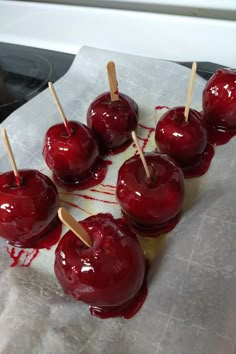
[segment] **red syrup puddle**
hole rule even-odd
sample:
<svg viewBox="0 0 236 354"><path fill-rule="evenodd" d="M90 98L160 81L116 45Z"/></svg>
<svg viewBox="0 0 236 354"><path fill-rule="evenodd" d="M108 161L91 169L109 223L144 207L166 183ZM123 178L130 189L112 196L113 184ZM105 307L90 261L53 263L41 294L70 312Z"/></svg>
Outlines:
<svg viewBox="0 0 236 354"><path fill-rule="evenodd" d="M62 230L62 225L57 216L48 226L42 233L42 234L37 236L41 237L39 239L35 241L29 240L27 244L27 240L25 243L15 242L7 242L12 246L22 248L29 248L40 249L45 248L49 250L52 246L58 242L60 238Z"/></svg>
<svg viewBox="0 0 236 354"><path fill-rule="evenodd" d="M217 129L216 127L206 126L207 130L209 144L210 143L214 145L221 145L225 144L229 141L235 136L236 136L236 130L226 131L223 130L219 128Z"/></svg>
<svg viewBox="0 0 236 354"><path fill-rule="evenodd" d="M138 139L144 141L147 139L142 137L137 136ZM134 147L137 145L133 144L133 148Z"/></svg>
<svg viewBox="0 0 236 354"><path fill-rule="evenodd" d="M77 204L72 203L61 199L61 203L62 202L70 206L78 209L86 213L91 216L93 215L93 214L77 205Z"/></svg>
<svg viewBox="0 0 236 354"><path fill-rule="evenodd" d="M137 125L141 128L148 130L153 130L154 128L152 127L148 127L140 123Z"/></svg>
<svg viewBox="0 0 236 354"><path fill-rule="evenodd" d="M207 144L207 145L201 157L201 159L198 165L196 166L191 167L187 168L182 168L184 175L185 178L188 178L199 177L206 173L208 170L211 163L212 159L214 156L214 148L211 144Z"/></svg>
<svg viewBox="0 0 236 354"><path fill-rule="evenodd" d="M10 265L10 267L14 267L18 265L19 265L22 267L29 267L33 261L38 255L39 254L39 250L38 249L34 249L31 251L27 251L23 249L20 250L16 248L12 247L13 248L7 247L6 248L7 252L12 260L12 262ZM21 265L20 263L21 261Z"/></svg>
<svg viewBox="0 0 236 354"><path fill-rule="evenodd" d="M70 194L72 193L66 192L62 192L59 194L78 196L88 200L97 201L109 204L113 204L117 205L118 203L116 202L105 200L100 199L92 197L87 195L76 193Z"/></svg>
<svg viewBox="0 0 236 354"><path fill-rule="evenodd" d="M23 267L29 267L33 261L38 255L39 253L39 249L34 249L30 252L26 252L25 258L23 264L20 265Z"/></svg>
<svg viewBox="0 0 236 354"><path fill-rule="evenodd" d="M50 225L50 228L46 234L44 234L43 238L42 238L33 244L29 247L34 249L30 250L15 248L14 246L10 247L6 247L7 252L9 255L12 261L10 267L14 267L18 265L22 267L30 267L30 266L39 253L39 249L45 248L49 250L51 247L59 241L62 231L62 225L59 220L57 217Z"/></svg>
<svg viewBox="0 0 236 354"><path fill-rule="evenodd" d="M58 218L57 217L52 226L51 230L41 239L36 242L35 243L33 246L34 249L40 249L44 248L45 249L50 250L50 248L58 242L61 236L62 230L62 225Z"/></svg>
<svg viewBox="0 0 236 354"><path fill-rule="evenodd" d="M170 107L166 106L156 106L155 109L156 110L168 109L169 111Z"/></svg>
<svg viewBox="0 0 236 354"><path fill-rule="evenodd" d="M97 307L89 306L90 313L94 316L103 319L118 317L122 317L125 319L129 319L136 315L142 306L147 296L147 277L149 266L147 260L146 263L146 269L144 278L143 283L140 289L133 299L130 300L126 303L120 306L116 307Z"/></svg>
<svg viewBox="0 0 236 354"><path fill-rule="evenodd" d="M56 184L65 189L69 191L77 190L81 190L88 189L97 185L101 183L104 179L106 175L107 171L107 167L112 164L112 162L108 160L102 160L97 166L94 170L89 176L88 178L82 181L79 181L75 183L70 183L66 184L61 181L57 176L53 174L54 182L55 180Z"/></svg>
<svg viewBox="0 0 236 354"><path fill-rule="evenodd" d="M109 187L107 188L112 188L116 189L116 186L107 184L102 184L101 182L101 186L103 187L106 188Z"/></svg>
<svg viewBox="0 0 236 354"><path fill-rule="evenodd" d="M153 225L144 225L136 223L130 220L126 214L122 211L124 221L129 224L130 227L132 231L136 234L140 236L147 237L158 237L171 231L177 225L179 221L181 216L181 212L180 212L173 218L165 223Z"/></svg>
<svg viewBox="0 0 236 354"><path fill-rule="evenodd" d="M147 145L151 135L155 130L154 128L150 128L149 131L147 138L143 139L144 143L143 141L142 149L143 153Z"/></svg>
<svg viewBox="0 0 236 354"><path fill-rule="evenodd" d="M17 249L13 247L11 249L8 247L6 247L7 252L12 260L12 262L10 266L10 267L14 267L17 266L20 260L21 256L23 256L24 255L26 251L22 249L20 250ZM18 253L16 255L16 251L18 251Z"/></svg>
<svg viewBox="0 0 236 354"><path fill-rule="evenodd" d="M91 192L102 193L100 194L110 195L114 196L116 194L114 192L110 192L93 189L90 189Z"/></svg>

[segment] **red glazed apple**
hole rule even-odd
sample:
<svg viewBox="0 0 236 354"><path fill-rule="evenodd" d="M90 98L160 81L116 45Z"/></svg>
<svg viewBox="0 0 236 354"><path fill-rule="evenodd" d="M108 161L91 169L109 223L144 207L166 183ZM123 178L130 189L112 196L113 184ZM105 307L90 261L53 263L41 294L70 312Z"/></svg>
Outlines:
<svg viewBox="0 0 236 354"><path fill-rule="evenodd" d="M56 187L52 181L46 176L36 170L19 170L21 181L20 187L16 185L15 178L13 172L7 172L0 175L0 236L6 239L9 243L19 247L29 248L33 248L38 241L47 236L47 235L55 225L57 220L57 211L59 204L59 199Z"/></svg>
<svg viewBox="0 0 236 354"><path fill-rule="evenodd" d="M90 312L94 315L103 318L127 315L127 309L133 302L143 285L145 273L145 262L143 254L135 236L124 223L119 220L114 219L111 214L97 214L86 219L80 223L89 234L93 242L92 248L88 248L70 231L66 233L59 243L55 252L55 273L65 293L69 294L77 300L84 302L90 306Z"/></svg>
<svg viewBox="0 0 236 354"><path fill-rule="evenodd" d="M44 159L56 178L64 184L78 184L90 177L90 175L97 164L99 159L99 149L92 131L88 127L81 123L69 120L68 125L71 132L71 136L68 136L65 127L63 123L55 125L49 128L44 139L43 152Z"/></svg>
<svg viewBox="0 0 236 354"><path fill-rule="evenodd" d="M111 151L116 150L124 146L132 142L131 131L136 130L138 119L138 106L131 98L119 92L119 100L115 101L111 101L110 93L106 92L98 96L91 104L88 109L87 116L87 123L89 127L93 129L100 143L102 151Z"/></svg>
<svg viewBox="0 0 236 354"><path fill-rule="evenodd" d="M166 112L161 118L157 124L155 132L155 140L160 152L170 155L177 160L182 168L191 168L196 166L200 161L207 144L207 133L201 119L200 113L195 110L190 109L187 123L185 120L184 111L185 107L176 107Z"/></svg>
<svg viewBox="0 0 236 354"><path fill-rule="evenodd" d="M207 123L211 126L225 130L236 130L236 69L227 69L225 68L217 70L215 74L211 77L207 83L203 92L203 107L204 117Z"/></svg>
<svg viewBox="0 0 236 354"><path fill-rule="evenodd" d="M124 215L133 230L137 233L144 236L157 236L169 231L175 226L179 219L184 193L184 181L182 171L170 157L157 153L146 153L144 155L151 174L151 183L148 182L140 157L136 155L124 162L119 171L116 192L117 199L122 209Z"/></svg>

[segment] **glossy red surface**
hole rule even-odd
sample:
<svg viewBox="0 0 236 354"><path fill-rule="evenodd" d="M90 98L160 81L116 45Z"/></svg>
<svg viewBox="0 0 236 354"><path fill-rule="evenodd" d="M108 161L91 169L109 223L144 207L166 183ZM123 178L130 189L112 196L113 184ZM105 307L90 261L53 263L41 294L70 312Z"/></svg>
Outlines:
<svg viewBox="0 0 236 354"><path fill-rule="evenodd" d="M202 154L198 164L194 166L190 166L189 168L183 168L184 177L186 178L190 178L199 177L205 174L208 170L215 153L214 148L211 144L208 143L203 153Z"/></svg>
<svg viewBox="0 0 236 354"><path fill-rule="evenodd" d="M120 100L116 101L111 101L109 92L105 92L97 97L91 104L88 109L87 116L87 123L89 127L93 129L100 143L101 151L106 152L112 150L113 152L127 144L132 142L131 131L136 130L138 119L138 106L131 98L126 95L119 93Z"/></svg>
<svg viewBox="0 0 236 354"><path fill-rule="evenodd" d="M120 306L116 307L100 307L90 306L89 308L92 315L100 318L103 319L114 317L122 317L126 319L129 319L133 317L139 310L142 306L146 298L148 290L147 289L147 282L146 278L147 274L147 268L146 271L143 283L141 287L135 296L130 300L124 304Z"/></svg>
<svg viewBox="0 0 236 354"><path fill-rule="evenodd" d="M12 171L0 174L0 233L1 237L5 238L9 243L19 247L29 248L33 248L38 241L48 235L52 230L55 225L55 221L57 218L57 212L59 205L59 199L57 190L53 182L46 176L36 170L19 170L21 181L20 187L16 186L15 178Z"/></svg>
<svg viewBox="0 0 236 354"><path fill-rule="evenodd" d="M67 232L58 244L55 254L55 273L65 293L69 294L77 300L82 301L97 309L100 313L109 311L109 317L120 315L119 310L125 311L124 305L129 302L129 306L143 285L145 274L145 262L144 257L136 237L121 220L115 220L111 214L98 214L88 218L80 223L89 233L93 241L93 246L90 248L86 247L71 231Z"/></svg>
<svg viewBox="0 0 236 354"><path fill-rule="evenodd" d="M92 171L88 174L87 178L84 179L76 182L77 183L67 183L66 185L60 181L56 175L53 175L54 181L60 186L61 186L68 191L81 190L91 188L101 183L104 179L106 177L107 171L108 166L112 164L112 162L111 161L99 159L96 165Z"/></svg>
<svg viewBox="0 0 236 354"><path fill-rule="evenodd" d="M222 145L226 143L236 136L236 130L230 130L226 131L221 129L222 128L218 128L208 125L207 128L208 140L211 144L216 145Z"/></svg>
<svg viewBox="0 0 236 354"><path fill-rule="evenodd" d="M127 219L134 230L139 234L148 236L150 235L157 236L163 233L164 229L170 231L178 221L184 194L184 181L182 172L173 159L165 155L153 152L154 153L145 153L145 157L152 176L152 182L148 184L147 179L140 157L136 155L127 160L119 169L116 193L117 199Z"/></svg>
<svg viewBox="0 0 236 354"><path fill-rule="evenodd" d="M52 222L47 230L45 230L45 237L42 238L36 241L33 246L34 249L47 249L49 250L53 245L57 244L61 236L62 230L62 224L58 218L59 217L55 217L54 221Z"/></svg>
<svg viewBox="0 0 236 354"><path fill-rule="evenodd" d="M131 229L134 232L140 236L147 237L156 237L160 236L169 232L176 226L179 221L181 217L181 212L180 212L175 216L169 220L163 223L155 224L141 224L135 220L130 218L128 215L123 212L124 221L126 221L129 225Z"/></svg>
<svg viewBox="0 0 236 354"><path fill-rule="evenodd" d="M164 114L159 121L156 127L155 136L155 140L160 152L170 155L177 160L181 167L190 169L199 164L203 153L207 144L207 132L203 124L200 116L201 114L195 110L191 109L190 110L187 123L185 120L184 113L185 107L177 107L171 109Z"/></svg>
<svg viewBox="0 0 236 354"><path fill-rule="evenodd" d="M226 130L236 130L236 69L218 69L215 73L208 81L203 92L203 106L204 118L209 125L215 127L220 128Z"/></svg>
<svg viewBox="0 0 236 354"><path fill-rule="evenodd" d="M81 182L90 177L90 175L99 161L99 149L93 133L88 127L81 123L73 121L69 121L68 124L71 130L72 134L69 138L63 123L50 127L45 136L43 148L43 156L48 166L56 177L64 184L75 184L79 185Z"/></svg>

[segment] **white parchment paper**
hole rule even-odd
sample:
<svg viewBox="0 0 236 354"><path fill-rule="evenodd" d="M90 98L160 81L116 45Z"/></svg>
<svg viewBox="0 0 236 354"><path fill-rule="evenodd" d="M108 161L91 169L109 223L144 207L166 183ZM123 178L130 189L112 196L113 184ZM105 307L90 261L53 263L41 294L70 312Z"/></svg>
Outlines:
<svg viewBox="0 0 236 354"><path fill-rule="evenodd" d="M154 246L157 254L150 271L148 296L144 305L137 315L130 320L116 319L100 320L90 315L87 306L65 296L55 278L53 270L55 246L49 250L41 250L37 258L33 260L30 267L23 267L31 258L23 254L16 267L9 267L12 263L4 240L0 240L0 354L84 353L118 353L141 354L145 353L168 354L215 354L224 353L235 354L236 308L236 166L235 158L236 138L227 144L217 148L209 172L201 178L186 180L186 194L182 219L175 229L158 242L146 241L147 253L152 254ZM86 111L92 100L101 93L108 90L108 82L106 74L106 63L110 60L115 60L120 91L130 95L138 103L140 111L140 123L152 129L155 125L154 107L159 105L176 106L185 104L190 71L174 63L85 47L78 53L69 72L54 85L68 118L86 123ZM48 127L61 121L49 92L46 90L9 116L2 126L6 127L19 168L36 168L51 176L42 158L42 145L44 135ZM115 194L103 195L102 191L113 191L112 187L97 186L95 191L88 190L66 195L59 189L62 204L78 219L89 217L88 213L111 212L116 216L120 216L120 209L115 203ZM123 162L136 151L132 146L123 153L109 158L113 162L103 183L115 186L118 169ZM202 92L205 82L197 76L191 107L200 110ZM150 138L145 150L152 150L155 146L153 133L139 126L137 135L141 138ZM4 147L0 141L0 172L10 170ZM83 196L97 198L96 203ZM72 202L76 207L68 206L67 202ZM16 248L15 255L20 251Z"/></svg>

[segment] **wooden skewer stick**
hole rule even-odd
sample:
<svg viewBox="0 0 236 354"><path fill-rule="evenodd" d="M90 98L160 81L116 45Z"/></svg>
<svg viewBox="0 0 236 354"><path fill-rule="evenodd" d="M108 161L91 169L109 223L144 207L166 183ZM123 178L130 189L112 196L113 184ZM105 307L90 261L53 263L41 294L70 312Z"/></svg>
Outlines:
<svg viewBox="0 0 236 354"><path fill-rule="evenodd" d="M196 62L193 62L192 67L190 78L189 85L188 89L186 102L184 114L186 123L188 120L188 118L190 107L192 97L193 89L194 82L197 68L197 66Z"/></svg>
<svg viewBox="0 0 236 354"><path fill-rule="evenodd" d="M145 170L148 182L149 184L151 181L151 175L145 159L142 149L140 147L135 131L132 131L132 138L136 146L142 162L143 164L143 166Z"/></svg>
<svg viewBox="0 0 236 354"><path fill-rule="evenodd" d="M71 132L69 127L67 118L66 117L63 109L56 92L54 87L52 83L53 82L48 82L48 85L52 96L57 107L59 113L62 119L66 129L68 136L71 136Z"/></svg>
<svg viewBox="0 0 236 354"><path fill-rule="evenodd" d="M117 80L116 75L115 65L113 61L111 61L107 63L107 70L109 82L110 88L111 101L115 101L119 100L118 85L118 84Z"/></svg>
<svg viewBox="0 0 236 354"><path fill-rule="evenodd" d="M89 247L93 246L92 245L92 241L89 234L87 232L74 218L71 214L69 214L67 210L64 208L59 208L58 211L58 216L62 223L68 227L83 243Z"/></svg>
<svg viewBox="0 0 236 354"><path fill-rule="evenodd" d="M21 184L20 176L16 165L15 159L11 148L10 142L8 138L7 132L5 128L2 128L2 135L3 141L5 145L7 152L12 168L15 178L16 183L19 187Z"/></svg>

